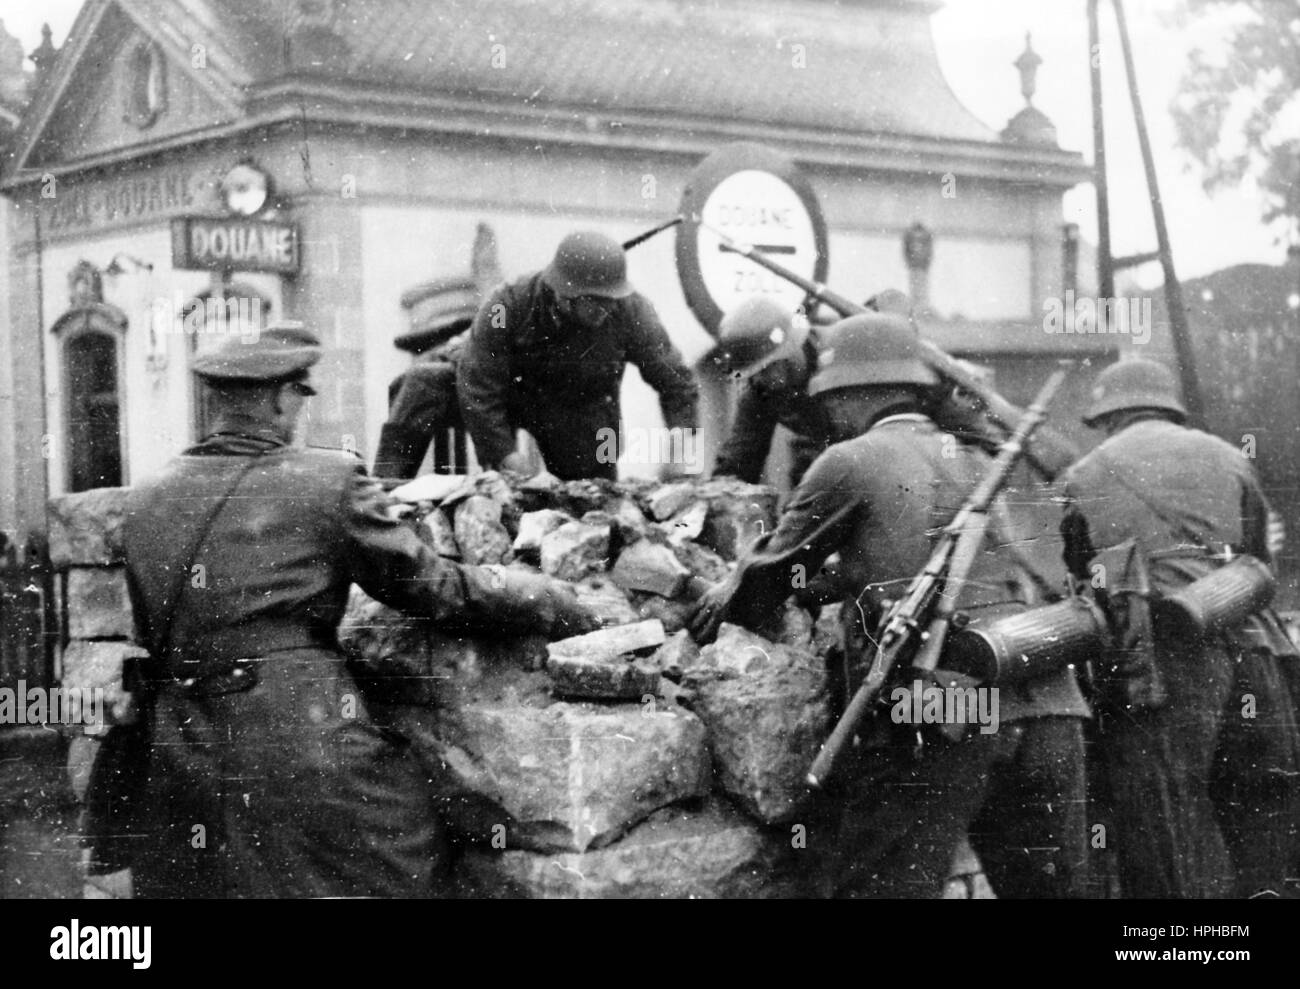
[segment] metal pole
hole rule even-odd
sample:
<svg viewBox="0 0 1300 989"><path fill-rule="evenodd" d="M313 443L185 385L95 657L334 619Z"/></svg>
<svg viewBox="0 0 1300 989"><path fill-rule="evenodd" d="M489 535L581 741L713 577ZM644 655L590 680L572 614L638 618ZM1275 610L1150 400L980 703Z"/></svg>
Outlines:
<svg viewBox="0 0 1300 989"><path fill-rule="evenodd" d="M1089 57L1092 111L1093 119L1094 180L1098 226L1097 274L1098 290L1101 298L1114 298L1114 277L1112 265L1105 141L1105 131L1100 68L1101 63L1098 12L1099 0L1088 0Z"/></svg>
<svg viewBox="0 0 1300 989"><path fill-rule="evenodd" d="M1187 408L1190 425L1205 428L1205 412L1180 284L1175 273L1172 255L1150 142L1139 93L1126 19L1122 0L1112 0L1117 20L1132 106L1154 218L1159 257L1163 272L1166 303L1183 393L1183 401ZM1103 297L1110 298L1114 294L1103 292Z"/></svg>

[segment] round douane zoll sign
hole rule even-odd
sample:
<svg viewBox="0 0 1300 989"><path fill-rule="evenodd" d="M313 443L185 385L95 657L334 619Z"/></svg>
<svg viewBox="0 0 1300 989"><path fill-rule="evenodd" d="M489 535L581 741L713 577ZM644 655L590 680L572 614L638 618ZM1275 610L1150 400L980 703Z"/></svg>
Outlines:
<svg viewBox="0 0 1300 989"><path fill-rule="evenodd" d="M734 144L706 157L691 175L684 193L680 212L684 219L676 238L676 262L687 303L704 328L714 336L723 314L753 295L766 295L793 310L803 302L806 293L797 285L724 246L724 236L738 245L754 248L799 276L819 283L825 280L828 264L827 233L824 219L810 183L791 160L770 149L754 144Z"/></svg>

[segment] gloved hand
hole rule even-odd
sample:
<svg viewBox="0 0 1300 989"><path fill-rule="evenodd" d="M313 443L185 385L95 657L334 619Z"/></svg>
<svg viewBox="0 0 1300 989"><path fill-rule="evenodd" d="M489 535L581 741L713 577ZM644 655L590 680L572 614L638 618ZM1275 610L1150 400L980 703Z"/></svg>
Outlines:
<svg viewBox="0 0 1300 989"><path fill-rule="evenodd" d="M688 626L690 633L696 642L702 645L712 642L716 637L721 624L728 618L729 607L734 591L728 580L709 588L700 595L690 616Z"/></svg>
<svg viewBox="0 0 1300 989"><path fill-rule="evenodd" d="M492 568L492 583L528 613L534 629L552 641L594 631L601 627L601 622L593 611L581 603L570 585L543 575Z"/></svg>

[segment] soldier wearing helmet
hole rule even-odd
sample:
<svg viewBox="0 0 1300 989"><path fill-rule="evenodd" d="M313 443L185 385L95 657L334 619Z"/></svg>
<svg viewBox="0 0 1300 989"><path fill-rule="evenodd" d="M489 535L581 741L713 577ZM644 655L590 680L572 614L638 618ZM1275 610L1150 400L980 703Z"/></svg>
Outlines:
<svg viewBox="0 0 1300 989"><path fill-rule="evenodd" d="M744 384L728 436L718 451L713 475L731 475L753 484L760 481L776 427L781 424L793 434L790 480L796 486L813 459L829 445L830 433L820 404L808 395L808 384L817 365L829 327L811 325L805 317L764 296L755 296L741 303L724 317L719 326L719 346L715 357L727 372ZM868 309L910 316L910 303L904 294L890 288L867 301Z"/></svg>
<svg viewBox="0 0 1300 989"><path fill-rule="evenodd" d="M481 464L530 474L525 458L516 452L515 430L523 428L534 437L549 471L563 480L587 477L616 478L616 464L601 456L603 430L620 431L619 392L626 364L636 365L644 381L657 391L665 424L668 429L696 427L698 390L693 377L669 339L652 305L628 283L624 250L617 242L597 232L577 232L565 237L547 268L499 289L479 308L457 374L457 389L464 420Z"/></svg>
<svg viewBox="0 0 1300 989"><path fill-rule="evenodd" d="M1267 502L1248 460L1232 445L1189 426L1173 373L1158 362L1136 358L1116 363L1098 376L1083 422L1106 433L1108 438L1063 475L1065 559L1073 575L1094 592L1112 620L1115 645L1098 666L1098 704L1102 713L1100 749L1109 779L1122 891L1128 897L1183 898L1254 895L1265 889L1279 890L1296 854L1298 748L1294 708L1277 658L1294 654L1273 612L1257 612L1243 626L1224 632L1197 634L1183 624L1161 623L1158 602L1244 552L1270 564ZM1243 716L1243 697L1252 698L1250 714Z"/></svg>
<svg viewBox="0 0 1300 989"><path fill-rule="evenodd" d="M815 460L784 510L776 530L758 539L728 579L704 594L693 617L691 631L699 641L710 641L724 620L762 632L799 582L798 575L814 573L831 553L840 553L841 633L845 667L836 694L842 703L858 686L872 655L871 644L888 604L927 563L936 533L949 521L988 468L988 454L943 432L931 417L944 392L906 319L896 313L851 316L834 326L807 391L821 407L834 443ZM967 830L999 896L1075 896L1084 892L1085 861L1082 720L1090 714L1070 670L1062 672L999 690L1001 728L987 735L972 729L957 742L931 740L918 760L914 754L918 726L880 721L871 747L848 757L838 802L828 809L819 847L832 850L827 868L836 896L939 897L947 878L951 854ZM960 594L960 607L972 618L1038 604L1037 585L1005 551L995 531ZM932 676L899 670L901 685Z"/></svg>

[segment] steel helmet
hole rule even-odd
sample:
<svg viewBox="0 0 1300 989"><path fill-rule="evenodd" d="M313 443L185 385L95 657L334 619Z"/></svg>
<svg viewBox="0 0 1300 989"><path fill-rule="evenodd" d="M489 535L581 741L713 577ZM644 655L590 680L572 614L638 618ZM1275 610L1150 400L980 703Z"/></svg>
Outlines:
<svg viewBox="0 0 1300 989"><path fill-rule="evenodd" d="M625 252L619 243L601 233L590 231L580 231L567 235L560 244L553 260L542 273L542 280L562 298L594 296L616 299L627 297L634 291L627 279L627 269Z"/></svg>
<svg viewBox="0 0 1300 989"><path fill-rule="evenodd" d="M900 384L930 386L939 385L939 378L925 361L917 336L905 318L897 314L868 313L846 318L832 328L828 345L819 357L819 368L809 383L809 396L846 387Z"/></svg>
<svg viewBox="0 0 1300 989"><path fill-rule="evenodd" d="M719 360L727 371L748 378L774 362L797 355L810 334L807 321L766 296L753 296L739 304L724 316L719 325Z"/></svg>
<svg viewBox="0 0 1300 989"><path fill-rule="evenodd" d="M1094 426L1101 417L1113 412L1142 408L1160 409L1177 414L1181 422L1188 414L1179 398L1177 383L1173 374L1165 365L1145 358L1136 358L1121 361L1109 367L1098 376L1091 393L1091 404L1082 417L1085 425Z"/></svg>

